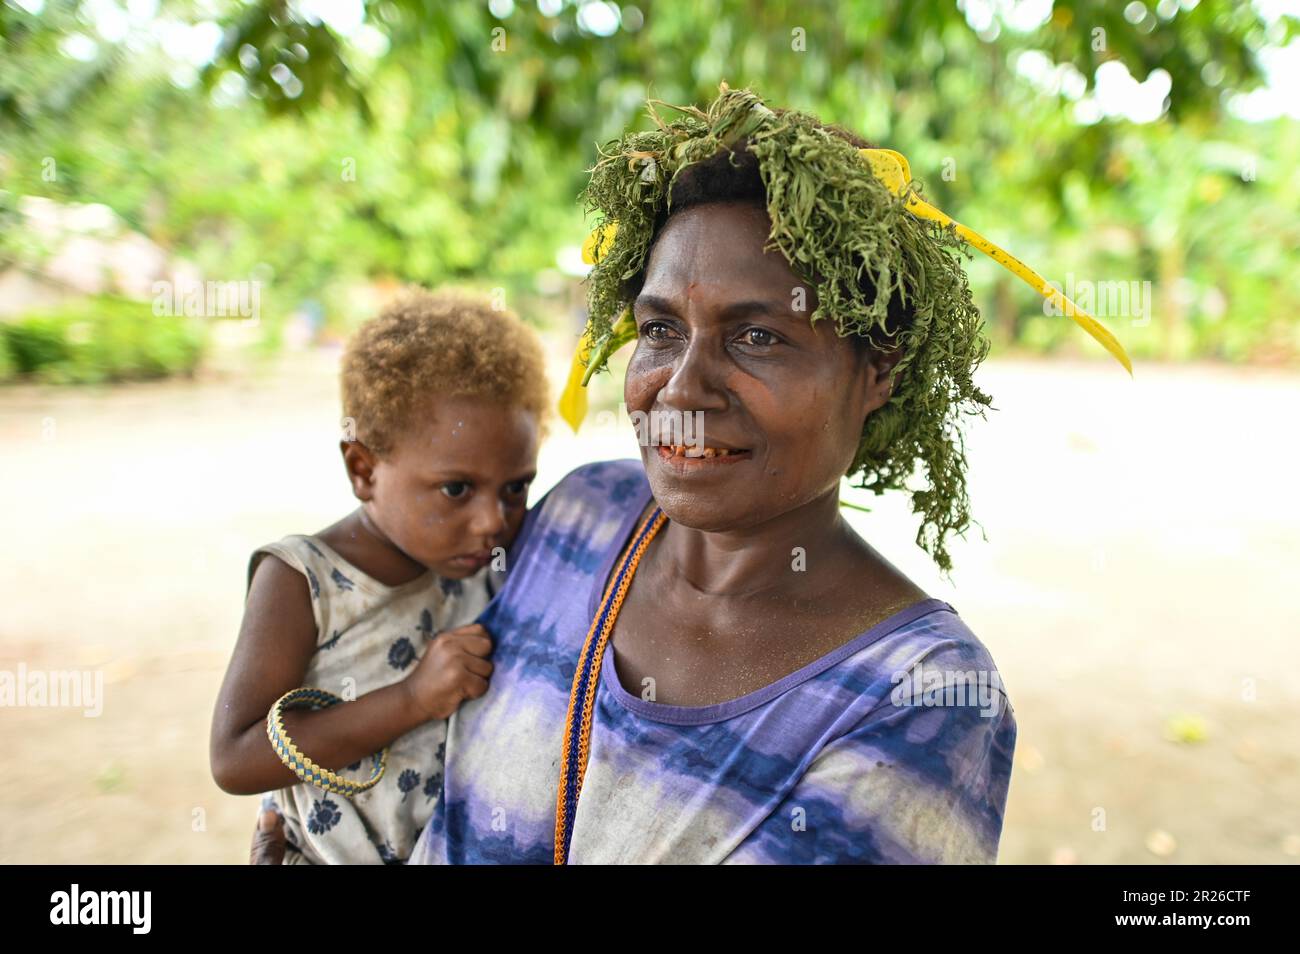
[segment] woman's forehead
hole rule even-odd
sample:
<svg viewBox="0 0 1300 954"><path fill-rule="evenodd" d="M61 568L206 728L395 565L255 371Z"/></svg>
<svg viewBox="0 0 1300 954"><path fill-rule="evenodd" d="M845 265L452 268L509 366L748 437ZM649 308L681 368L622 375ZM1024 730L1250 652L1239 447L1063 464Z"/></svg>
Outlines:
<svg viewBox="0 0 1300 954"><path fill-rule="evenodd" d="M796 296L796 287L804 287L804 296L810 291L777 248L765 249L772 226L763 208L742 203L712 203L688 208L670 218L657 237L650 254L640 297L684 305L689 297L702 296L726 300L728 304L742 299L790 303Z"/></svg>

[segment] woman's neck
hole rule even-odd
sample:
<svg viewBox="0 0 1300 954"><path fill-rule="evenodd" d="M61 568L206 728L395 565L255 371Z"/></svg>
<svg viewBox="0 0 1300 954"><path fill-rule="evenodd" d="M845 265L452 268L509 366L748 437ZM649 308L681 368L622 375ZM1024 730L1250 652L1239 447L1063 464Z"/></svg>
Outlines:
<svg viewBox="0 0 1300 954"><path fill-rule="evenodd" d="M662 571L686 583L700 595L734 599L760 595L778 595L784 590L798 590L801 597L811 596L808 573L814 573L819 584L828 583L840 573L826 574L826 568L849 569L845 564L861 553L862 542L839 514L838 487L776 518L748 528L728 531L704 531L669 522L662 532L658 555L650 559Z"/></svg>

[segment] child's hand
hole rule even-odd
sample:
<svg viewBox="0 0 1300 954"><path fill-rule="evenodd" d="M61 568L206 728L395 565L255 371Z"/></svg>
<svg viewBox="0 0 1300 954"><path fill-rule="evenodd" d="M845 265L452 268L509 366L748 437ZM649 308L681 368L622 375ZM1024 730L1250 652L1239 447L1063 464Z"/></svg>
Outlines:
<svg viewBox="0 0 1300 954"><path fill-rule="evenodd" d="M492 642L485 628L478 624L471 624L439 633L431 642L416 668L403 682L409 694L412 706L428 720L448 718L466 700L480 697L486 693L493 666L487 659L491 652Z"/></svg>

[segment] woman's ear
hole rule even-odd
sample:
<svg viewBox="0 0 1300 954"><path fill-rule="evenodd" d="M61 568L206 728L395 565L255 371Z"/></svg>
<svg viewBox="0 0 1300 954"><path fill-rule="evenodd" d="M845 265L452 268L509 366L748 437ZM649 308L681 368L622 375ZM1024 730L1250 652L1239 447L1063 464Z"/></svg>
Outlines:
<svg viewBox="0 0 1300 954"><path fill-rule="evenodd" d="M902 349L884 350L869 348L864 358L866 376L864 394L863 418L884 406L892 396L894 371L903 354Z"/></svg>

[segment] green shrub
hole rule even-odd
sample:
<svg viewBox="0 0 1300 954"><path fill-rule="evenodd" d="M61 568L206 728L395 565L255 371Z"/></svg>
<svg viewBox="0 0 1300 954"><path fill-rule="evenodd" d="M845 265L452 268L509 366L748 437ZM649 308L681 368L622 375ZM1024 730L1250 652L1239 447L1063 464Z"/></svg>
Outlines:
<svg viewBox="0 0 1300 954"><path fill-rule="evenodd" d="M200 320L183 316L155 316L149 303L101 296L72 302L0 326L5 351L15 372L51 383L97 383L111 381L152 379L193 372L202 357L207 341L206 329Z"/></svg>
<svg viewBox="0 0 1300 954"><path fill-rule="evenodd" d="M0 332L0 383L8 382L19 372L12 357L4 335Z"/></svg>
<svg viewBox="0 0 1300 954"><path fill-rule="evenodd" d="M63 324L48 317L31 316L3 326L6 340L6 349L17 372L21 374L29 374L47 366L67 360L69 353Z"/></svg>

